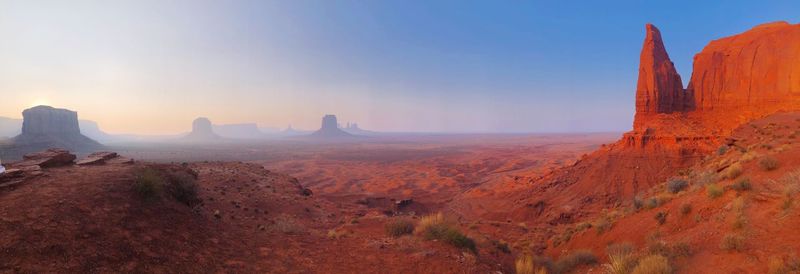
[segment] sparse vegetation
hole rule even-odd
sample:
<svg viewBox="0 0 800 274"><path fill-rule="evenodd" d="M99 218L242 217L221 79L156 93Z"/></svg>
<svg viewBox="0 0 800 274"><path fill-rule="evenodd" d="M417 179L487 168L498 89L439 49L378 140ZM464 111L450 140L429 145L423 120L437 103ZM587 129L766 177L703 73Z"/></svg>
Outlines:
<svg viewBox="0 0 800 274"><path fill-rule="evenodd" d="M623 243L619 244L612 244L607 247L608 263L603 265L606 270L606 273L613 274L628 274L632 270L636 263L636 258L634 255L634 251L635 247L631 244L627 243Z"/></svg>
<svg viewBox="0 0 800 274"><path fill-rule="evenodd" d="M453 225L445 219L444 215L441 212L423 217L422 218L418 226L415 230L415 232L421 235L428 240L440 240L458 248L463 248L475 252L477 251L475 241L465 235Z"/></svg>
<svg viewBox="0 0 800 274"><path fill-rule="evenodd" d="M761 168L766 171L771 171L776 169L780 166L778 160L771 156L765 156L760 159L758 163Z"/></svg>
<svg viewBox="0 0 800 274"><path fill-rule="evenodd" d="M714 199L720 197L724 192L723 188L715 184L710 184L706 186L706 190L708 197Z"/></svg>
<svg viewBox="0 0 800 274"><path fill-rule="evenodd" d="M388 235L394 237L399 237L406 234L410 234L414 232L414 225L413 221L407 218L396 218L391 220L385 224L385 230Z"/></svg>
<svg viewBox="0 0 800 274"><path fill-rule="evenodd" d="M667 214L668 213L661 211L659 211L654 217L654 219L659 223L657 224L662 225L666 222Z"/></svg>
<svg viewBox="0 0 800 274"><path fill-rule="evenodd" d="M785 274L796 273L800 272L800 258L795 256L791 256L788 258L784 259L780 257L773 257L769 258L768 265L768 273L773 274Z"/></svg>
<svg viewBox="0 0 800 274"><path fill-rule="evenodd" d="M667 183L667 190L671 193L675 194L687 188L689 183L685 180L681 178L671 178Z"/></svg>
<svg viewBox="0 0 800 274"><path fill-rule="evenodd" d="M738 180L733 184L731 185L731 189L736 190L734 191L741 192L748 191L752 189L752 185L749 178L743 178Z"/></svg>
<svg viewBox="0 0 800 274"><path fill-rule="evenodd" d="M680 211L682 215L686 215L690 213L692 209L692 208L691 204L687 203L683 203L685 204L681 204L680 209Z"/></svg>
<svg viewBox="0 0 800 274"><path fill-rule="evenodd" d="M542 266L536 267L536 263L534 258L529 255L523 255L525 256L518 257L515 262L515 268L517 274L547 274L546 267Z"/></svg>
<svg viewBox="0 0 800 274"><path fill-rule="evenodd" d="M736 234L728 234L724 236L720 245L720 248L727 251L733 251L740 252L744 250L744 237Z"/></svg>
<svg viewBox="0 0 800 274"><path fill-rule="evenodd" d="M567 273L579 266L584 265L591 265L597 263L597 258L591 251L587 250L576 250L569 254L562 256L555 264L555 273Z"/></svg>
<svg viewBox="0 0 800 274"><path fill-rule="evenodd" d="M650 255L641 259L631 273L634 274L671 274L673 270L672 269L667 258L663 256L659 255Z"/></svg>
<svg viewBox="0 0 800 274"><path fill-rule="evenodd" d="M717 154L719 155L723 155L728 151L728 147L727 145L724 145L720 146L717 150Z"/></svg>
<svg viewBox="0 0 800 274"><path fill-rule="evenodd" d="M738 162L733 164L732 164L727 168L724 171L724 176L722 177L729 179L734 179L741 175L743 173L743 169L742 165Z"/></svg>
<svg viewBox="0 0 800 274"><path fill-rule="evenodd" d="M156 169L147 167L135 171L134 191L139 195L142 199L150 201L156 199L160 193L164 180Z"/></svg>

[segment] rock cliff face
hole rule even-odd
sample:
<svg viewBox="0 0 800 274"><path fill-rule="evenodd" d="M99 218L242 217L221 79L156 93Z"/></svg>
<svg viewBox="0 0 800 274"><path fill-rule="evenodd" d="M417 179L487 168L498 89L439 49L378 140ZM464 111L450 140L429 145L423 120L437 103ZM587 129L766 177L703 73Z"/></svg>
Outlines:
<svg viewBox="0 0 800 274"><path fill-rule="evenodd" d="M720 124L728 129L744 122L783 110L800 110L800 24L791 25L786 22L776 22L760 25L743 33L710 42L694 59L693 72L687 91L693 95L693 103L696 107L696 111L706 113L708 122Z"/></svg>
<svg viewBox="0 0 800 274"><path fill-rule="evenodd" d="M102 145L91 139L81 134L79 125L77 112L72 111L65 109L59 109L48 106L37 106L23 111L23 122L21 134L13 138L12 142L5 150L3 156L8 157L13 159L30 152L39 151L51 148L62 148L81 153L91 151L102 148Z"/></svg>
<svg viewBox="0 0 800 274"><path fill-rule="evenodd" d="M683 88L682 81L667 53L659 30L651 24L646 24L646 36L640 56L639 74L636 92L636 113L634 129L639 130L643 129L650 118L660 113L668 113L684 111L689 108L686 92Z"/></svg>

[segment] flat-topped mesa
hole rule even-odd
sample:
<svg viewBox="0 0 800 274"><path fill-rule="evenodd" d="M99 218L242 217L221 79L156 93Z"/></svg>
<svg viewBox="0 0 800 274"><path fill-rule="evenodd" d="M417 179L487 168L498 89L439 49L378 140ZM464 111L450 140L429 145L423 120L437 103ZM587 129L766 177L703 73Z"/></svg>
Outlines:
<svg viewBox="0 0 800 274"><path fill-rule="evenodd" d="M698 112L702 112L707 124L714 124L725 129L730 129L748 121L780 111L800 110L800 24L790 24L786 22L775 22L757 26L743 33L712 41L698 54L694 57L693 73L687 89L693 96L693 102Z"/></svg>
<svg viewBox="0 0 800 274"><path fill-rule="evenodd" d="M683 88L682 81L667 53L659 30L653 24L646 24L646 35L640 56L639 74L636 93L636 112L634 122L634 131L645 131L648 122L653 117L661 113L681 112L690 109L689 98Z"/></svg>

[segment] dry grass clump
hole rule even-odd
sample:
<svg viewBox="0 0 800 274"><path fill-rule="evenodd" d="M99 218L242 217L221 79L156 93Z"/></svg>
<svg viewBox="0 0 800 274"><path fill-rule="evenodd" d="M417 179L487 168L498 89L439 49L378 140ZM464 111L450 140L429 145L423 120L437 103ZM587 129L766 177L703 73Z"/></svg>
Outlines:
<svg viewBox="0 0 800 274"><path fill-rule="evenodd" d="M414 223L411 219L407 218L397 218L391 220L385 224L385 230L388 235L396 238L406 234L410 234L414 232Z"/></svg>
<svg viewBox="0 0 800 274"><path fill-rule="evenodd" d="M785 274L796 273L800 272L800 258L793 256L790 257L785 259L780 257L770 257L768 261L768 273L773 274Z"/></svg>
<svg viewBox="0 0 800 274"><path fill-rule="evenodd" d="M692 175L691 179L693 187L702 187L708 184L715 183L719 180L719 179L716 173L712 171L703 171Z"/></svg>
<svg viewBox="0 0 800 274"><path fill-rule="evenodd" d="M527 255L523 255L525 256L518 257L515 262L515 268L517 274L547 274L546 266L541 266L537 267L534 257Z"/></svg>
<svg viewBox="0 0 800 274"><path fill-rule="evenodd" d="M783 192L784 198L781 207L784 211L790 209L793 203L794 197L800 190L800 169L786 173L779 181L784 184L784 188Z"/></svg>
<svg viewBox="0 0 800 274"><path fill-rule="evenodd" d="M728 234L724 236L720 245L720 248L727 251L733 251L740 252L744 250L744 243L745 239L743 236L735 234Z"/></svg>
<svg viewBox="0 0 800 274"><path fill-rule="evenodd" d="M685 203L680 205L680 212L682 215L686 215L690 213L692 209L692 208L691 204L687 203Z"/></svg>
<svg viewBox="0 0 800 274"><path fill-rule="evenodd" d="M439 240L459 248L463 248L475 252L477 251L475 241L463 234L457 227L447 220L441 212L429 215L422 217L414 232L422 236L427 240Z"/></svg>
<svg viewBox="0 0 800 274"><path fill-rule="evenodd" d="M641 259L631 273L634 274L671 274L673 270L672 269L667 258L663 256L659 255L650 255Z"/></svg>
<svg viewBox="0 0 800 274"><path fill-rule="evenodd" d="M629 243L622 243L618 244L612 244L607 247L608 263L603 265L606 270L606 273L613 274L628 274L636 266L636 257L634 254L635 247Z"/></svg>
<svg viewBox="0 0 800 274"><path fill-rule="evenodd" d="M719 186L716 184L710 184L706 186L706 190L708 197L714 199L720 197L724 192L723 188Z"/></svg>
<svg viewBox="0 0 800 274"><path fill-rule="evenodd" d="M134 171L134 182L133 187L135 192L143 199L148 201L155 200L158 196L164 184L164 179L157 170L149 167L144 168Z"/></svg>
<svg viewBox="0 0 800 274"><path fill-rule="evenodd" d="M743 168L741 164L742 163L737 162L737 163L732 164L727 168L724 171L722 177L728 179L734 179L741 175L743 172Z"/></svg>
<svg viewBox="0 0 800 274"><path fill-rule="evenodd" d="M666 221L666 220L668 213L663 211L659 211L661 212L656 213L654 217L654 218L658 223L659 225L663 225Z"/></svg>
<svg viewBox="0 0 800 274"><path fill-rule="evenodd" d="M771 156L765 156L760 159L758 163L761 168L766 171L771 171L776 169L780 166L778 160Z"/></svg>
<svg viewBox="0 0 800 274"><path fill-rule="evenodd" d="M196 174L191 170L179 168L172 168L165 166L149 166L134 170L134 178L133 189L141 198L147 201L155 200L161 197L162 192L164 192L176 200L189 206L192 206L198 203L197 192Z"/></svg>
<svg viewBox="0 0 800 274"><path fill-rule="evenodd" d="M587 250L577 250L570 253L559 258L559 260L555 262L553 272L558 273L568 273L575 268L582 265L592 265L597 263L598 261L595 255L591 251Z"/></svg>
<svg viewBox="0 0 800 274"><path fill-rule="evenodd" d="M305 231L305 227L295 221L295 219L287 215L282 215L274 219L274 223L271 227L276 231L278 231L287 234L300 234Z"/></svg>

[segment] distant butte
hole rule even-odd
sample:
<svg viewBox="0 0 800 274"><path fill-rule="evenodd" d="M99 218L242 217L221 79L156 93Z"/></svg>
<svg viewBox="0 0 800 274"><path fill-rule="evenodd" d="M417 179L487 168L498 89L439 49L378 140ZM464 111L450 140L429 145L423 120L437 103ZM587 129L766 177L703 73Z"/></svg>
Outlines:
<svg viewBox="0 0 800 274"><path fill-rule="evenodd" d="M332 139L351 138L356 136L339 129L337 118L335 115L325 115L322 120L321 128L315 132L310 135L315 138Z"/></svg>
<svg viewBox="0 0 800 274"><path fill-rule="evenodd" d="M192 131L187 135L183 139L187 141L198 142L210 142L222 140L222 138L214 132L212 124L209 118L201 117L194 120L192 124Z"/></svg>
<svg viewBox="0 0 800 274"><path fill-rule="evenodd" d="M94 151L103 147L101 144L81 134L79 125L77 112L65 109L54 108L49 106L37 106L23 111L23 122L21 134L13 138L8 146L3 149L3 156L14 159L18 158L23 154L44 150L50 148L62 148L82 153Z"/></svg>

